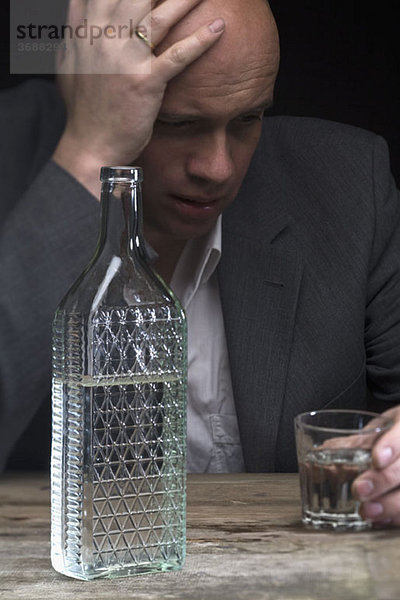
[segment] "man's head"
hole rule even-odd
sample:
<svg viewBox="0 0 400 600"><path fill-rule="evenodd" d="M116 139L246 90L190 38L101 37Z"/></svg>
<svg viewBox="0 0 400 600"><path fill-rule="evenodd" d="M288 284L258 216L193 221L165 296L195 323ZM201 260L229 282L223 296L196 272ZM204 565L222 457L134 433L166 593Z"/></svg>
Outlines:
<svg viewBox="0 0 400 600"><path fill-rule="evenodd" d="M218 216L235 197L246 172L259 138L263 111L272 101L279 60L279 43L275 23L266 0L204 0L192 12L173 29L157 50L160 51L197 29L200 24L222 16L226 24L225 32L215 45L168 85L151 141L137 162L144 168L144 206L146 233L150 240L162 236L183 240L202 235L212 228Z"/></svg>

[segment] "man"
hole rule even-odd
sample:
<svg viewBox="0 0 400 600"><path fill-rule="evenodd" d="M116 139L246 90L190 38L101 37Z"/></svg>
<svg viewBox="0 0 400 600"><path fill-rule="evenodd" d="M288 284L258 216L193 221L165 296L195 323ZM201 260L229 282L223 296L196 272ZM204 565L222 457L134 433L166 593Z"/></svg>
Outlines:
<svg viewBox="0 0 400 600"><path fill-rule="evenodd" d="M50 132L45 135L25 180L26 193L11 209L0 240L6 256L3 273L15 273L8 297L2 299L3 326L9 350L2 367L6 374L2 402L2 438L5 452L17 436L15 422L28 423L49 376L37 346L49 342L49 317L92 244L99 168L104 164L138 164L144 168L145 237L157 253L156 268L184 300L189 322L189 467L193 470L290 470L295 468L292 419L298 412L325 407L364 407L368 385L376 400L398 403L400 376L398 353L400 273L399 198L388 173L387 159L382 142L366 132L312 120L268 119L262 124L263 110L271 104L279 57L277 30L265 0L187 0L166 0L152 11L151 32L154 54L148 52L150 20L142 2L87 3L77 0L71 2L70 23L91 18L102 24L127 9L144 35L125 38L116 49L109 52L73 41L60 64L61 71L92 67L99 59L110 61L111 71L124 72L124 61L135 61L144 67L138 76L62 76L61 87L67 111L66 125L60 137L63 121L57 112ZM397 424L374 447L374 467L362 476L354 487L364 501L365 516L399 525L400 410L391 409ZM17 398L19 381L14 359L23 352L28 398ZM52 227L46 239L40 230L45 219ZM15 240L31 240L29 252ZM54 146L53 161L44 165ZM143 74L151 60L151 74Z"/></svg>

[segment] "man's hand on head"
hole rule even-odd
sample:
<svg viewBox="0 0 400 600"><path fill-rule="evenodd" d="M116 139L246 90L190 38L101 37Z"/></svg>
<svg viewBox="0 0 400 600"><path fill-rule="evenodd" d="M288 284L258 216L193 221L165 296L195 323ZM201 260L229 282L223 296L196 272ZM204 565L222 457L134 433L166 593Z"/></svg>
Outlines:
<svg viewBox="0 0 400 600"><path fill-rule="evenodd" d="M54 160L64 168L97 196L99 191L99 170L102 165L132 164L149 142L168 82L204 53L218 40L224 29L224 22L217 18L212 22L202 24L195 32L169 47L163 52L157 53L157 46L166 36L171 28L189 13L202 0L165 0L161 3L152 2L153 8L149 13L149 0L108 0L104 2L88 2L84 0L70 0L68 23L74 32L81 22L86 22L89 33L85 38L73 35L71 39L66 39L66 51L59 57L58 72L58 83L67 108L67 120L66 127L53 156ZM143 34L142 38L134 33L138 28ZM153 52L146 40L152 43Z"/></svg>
<svg viewBox="0 0 400 600"><path fill-rule="evenodd" d="M387 525L400 526L400 407L396 407L383 413L384 416L392 417L394 423L392 427L376 441L372 453L373 468L366 471L355 480L352 490L355 497L362 501L361 512L364 518L370 519L375 523Z"/></svg>

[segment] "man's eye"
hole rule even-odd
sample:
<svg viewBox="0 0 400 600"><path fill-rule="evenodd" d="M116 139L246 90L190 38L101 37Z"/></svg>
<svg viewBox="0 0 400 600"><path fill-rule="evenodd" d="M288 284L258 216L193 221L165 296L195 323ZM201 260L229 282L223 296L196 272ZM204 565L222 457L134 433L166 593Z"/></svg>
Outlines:
<svg viewBox="0 0 400 600"><path fill-rule="evenodd" d="M257 122L262 120L263 114L253 114L243 115L238 118L238 121L245 124L249 124Z"/></svg>
<svg viewBox="0 0 400 600"><path fill-rule="evenodd" d="M167 121L159 119L158 118L157 123L162 126L171 127L176 129L188 127L194 123L194 121L187 120L177 121Z"/></svg>

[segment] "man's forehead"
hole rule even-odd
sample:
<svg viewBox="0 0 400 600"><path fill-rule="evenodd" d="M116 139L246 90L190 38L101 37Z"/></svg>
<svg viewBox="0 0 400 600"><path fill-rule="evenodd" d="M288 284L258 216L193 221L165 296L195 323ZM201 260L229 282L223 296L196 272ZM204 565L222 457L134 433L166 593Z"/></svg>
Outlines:
<svg viewBox="0 0 400 600"><path fill-rule="evenodd" d="M251 111L261 111L272 104L273 98L274 78L260 78L245 82L237 81L228 85L221 81L221 85L217 85L218 79L209 78L203 86L200 82L196 82L192 85L186 85L184 80L180 86L177 82L172 82L167 88L161 108L159 116L166 115L172 121L175 116L177 121L186 118L203 118L213 120L228 120Z"/></svg>
<svg viewBox="0 0 400 600"><path fill-rule="evenodd" d="M202 112L208 112L208 106L212 112L219 111L228 112L231 108L233 112L241 113L272 101L277 70L276 59L267 55L255 57L240 53L237 57L230 58L217 64L212 60L206 60L199 62L174 79L168 84L163 103L166 111L179 113L187 109Z"/></svg>
<svg viewBox="0 0 400 600"><path fill-rule="evenodd" d="M267 0L203 0L191 11L173 28L158 47L160 53L168 47L194 32L200 26L212 21L217 17L221 17L225 20L226 28L219 41L196 62L200 62L207 56L212 56L214 60L218 61L229 56L234 51L236 46L243 48L244 46L256 49L260 46L269 47L269 51L279 55L279 42L275 22Z"/></svg>

